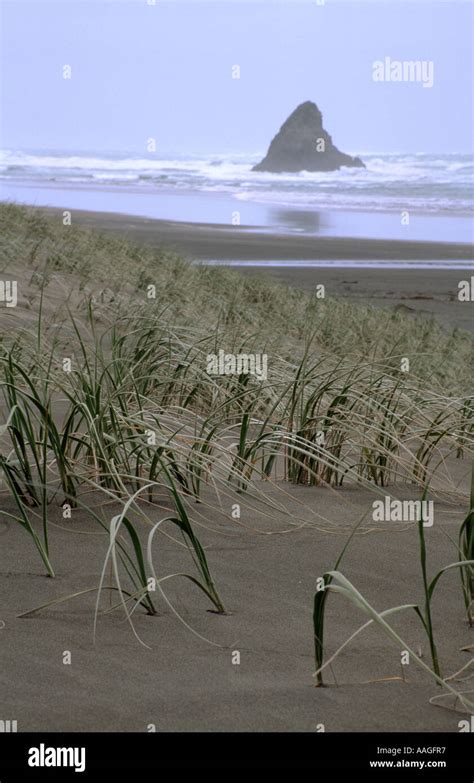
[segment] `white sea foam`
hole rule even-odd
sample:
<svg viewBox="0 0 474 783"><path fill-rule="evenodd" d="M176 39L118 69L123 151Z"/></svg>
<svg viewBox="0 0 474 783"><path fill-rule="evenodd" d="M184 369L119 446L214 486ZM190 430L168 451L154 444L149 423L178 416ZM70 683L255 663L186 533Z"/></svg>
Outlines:
<svg viewBox="0 0 474 783"><path fill-rule="evenodd" d="M468 214L472 211L473 158L467 154L382 153L378 152L359 153L367 168L344 168L334 172L269 173L252 171L252 166L261 159L263 152L248 154L235 153L204 156L144 156L16 151L5 150L0 153L0 180L35 179L60 183L89 182L96 188L112 184L125 189L128 185L139 186L146 192L168 189L225 193L245 202L304 208L325 207L336 209L390 210L403 209L426 212L454 212Z"/></svg>

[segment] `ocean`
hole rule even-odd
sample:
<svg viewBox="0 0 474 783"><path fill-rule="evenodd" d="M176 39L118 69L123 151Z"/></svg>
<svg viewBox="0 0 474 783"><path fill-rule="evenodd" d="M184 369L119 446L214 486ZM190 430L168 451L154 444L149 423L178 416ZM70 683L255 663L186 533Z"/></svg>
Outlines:
<svg viewBox="0 0 474 783"><path fill-rule="evenodd" d="M263 157L264 151L252 154L220 154L205 156L133 156L129 154L78 153L2 150L0 154L0 191L2 199L46 206L116 212L152 218L233 225L290 233L420 240L469 242L473 241L473 184L474 162L471 154L377 153L358 153L366 165L366 169L353 168L330 172L310 172L274 174L251 171L252 166Z"/></svg>

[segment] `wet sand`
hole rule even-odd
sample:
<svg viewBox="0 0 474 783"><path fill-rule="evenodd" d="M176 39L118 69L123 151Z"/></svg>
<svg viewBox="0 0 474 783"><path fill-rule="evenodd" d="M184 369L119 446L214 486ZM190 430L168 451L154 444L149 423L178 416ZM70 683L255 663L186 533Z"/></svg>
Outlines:
<svg viewBox="0 0 474 783"><path fill-rule="evenodd" d="M220 225L177 222L100 212L73 210L73 221L81 225L117 233L130 239L176 250L196 259L275 260L381 260L402 260L406 261L423 260L435 261L448 259L470 261L474 258L472 245L465 244L412 241L399 241L389 240L291 235L259 231L245 227L224 228ZM62 216L62 210L52 209L46 210Z"/></svg>
<svg viewBox="0 0 474 783"><path fill-rule="evenodd" d="M322 282L326 287L326 295L343 297L379 306L399 308L408 316L420 313L436 317L449 327L456 327L472 331L474 327L472 303L458 301L458 285L461 280L469 280L474 271L472 246L441 243L409 242L292 236L250 231L243 228L226 229L216 225L182 223L95 212L73 211L73 221L80 225L123 236L129 239L180 252L192 259L223 263L227 261L240 262L259 261L266 266L234 266L242 274L264 274L290 285L309 291ZM313 261L317 259L330 262L339 260L391 262L397 260L413 262L402 269L381 268L380 263L370 268L339 268L333 265L304 268L297 266L268 266L270 261ZM463 269L416 268L416 261L434 261L438 259L452 259L462 263ZM62 211L50 210L62 218Z"/></svg>

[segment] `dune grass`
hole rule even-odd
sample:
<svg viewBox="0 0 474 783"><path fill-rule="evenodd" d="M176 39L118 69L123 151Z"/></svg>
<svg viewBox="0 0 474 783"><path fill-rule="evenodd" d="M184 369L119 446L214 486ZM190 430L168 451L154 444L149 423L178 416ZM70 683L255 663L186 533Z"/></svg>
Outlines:
<svg viewBox="0 0 474 783"><path fill-rule="evenodd" d="M5 312L0 343L0 392L3 396L0 438L0 472L16 512L0 512L26 528L50 577L55 574L49 548L49 510L52 505L82 509L110 535L107 561L111 560L121 605L130 617L139 605L149 614L157 612L147 585L154 573L152 543L155 532L173 528L188 553L191 569L186 574L218 613L226 611L199 536L196 507L221 509L232 491L270 511L277 506L265 496L265 482L274 480L282 493L287 483L337 488L349 482L383 493L385 487L404 482L421 489L436 476L448 491L457 492L444 470L447 458L472 458L474 439L474 402L470 393L473 347L471 335L444 329L434 322L330 299L321 300L258 278L250 279L223 269L194 266L179 256L63 224L59 218L14 205L0 205L0 269L3 276L21 275L19 308ZM207 374L207 356L222 349L227 353L268 354L268 378L261 381L247 374L215 376ZM472 512L459 535L464 560L472 550ZM472 595L472 573L462 569L465 598ZM111 519L102 512L109 502L120 503L122 511ZM411 372L401 372L401 357L409 357ZM157 529L156 510L165 510Z"/></svg>
<svg viewBox="0 0 474 783"><path fill-rule="evenodd" d="M463 597L468 621L471 628L474 624L474 567L473 563L474 559L474 464L473 462L470 501L470 507L467 515L460 528L458 539L458 556L459 560L471 563L460 570Z"/></svg>
<svg viewBox="0 0 474 783"><path fill-rule="evenodd" d="M374 623L390 638L398 644L400 650L407 651L418 666L432 677L436 683L446 689L450 695L455 697L454 705L459 703L464 710L470 712L474 709L474 701L466 693L456 690L451 684L452 677L443 677L434 630L432 603L435 590L444 574L453 569L458 569L461 575L462 591L469 624L472 625L472 595L474 564L472 545L472 523L474 511L474 461L473 463L469 513L461 526L459 534L459 560L442 567L431 579L428 574L428 557L423 520L418 521L420 569L423 587L424 605L410 604L394 607L378 612L345 576L338 570L357 526L355 527L338 558L333 570L326 573L320 578L313 604L313 623L315 660L316 670L314 674L317 688L324 685L323 672L356 636ZM370 618L367 623L357 629L329 659L325 661L325 617L328 605L327 600L330 593L338 594L347 599ZM389 616L410 609L414 610L420 620L428 642L431 658L431 669L403 640L385 619ZM423 493L423 500L428 496L428 486Z"/></svg>

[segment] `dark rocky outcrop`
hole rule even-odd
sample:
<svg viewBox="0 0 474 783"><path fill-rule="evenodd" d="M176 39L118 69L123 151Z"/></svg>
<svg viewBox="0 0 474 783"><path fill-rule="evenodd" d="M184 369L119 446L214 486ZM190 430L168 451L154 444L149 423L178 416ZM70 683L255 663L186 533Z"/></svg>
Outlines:
<svg viewBox="0 0 474 783"><path fill-rule="evenodd" d="M253 167L253 171L279 172L316 171L330 171L338 169L343 166L360 167L366 167L359 157L354 158L341 152L333 145L331 137L323 128L321 112L313 102L308 101L298 106L285 122L271 143L266 156L260 163Z"/></svg>

